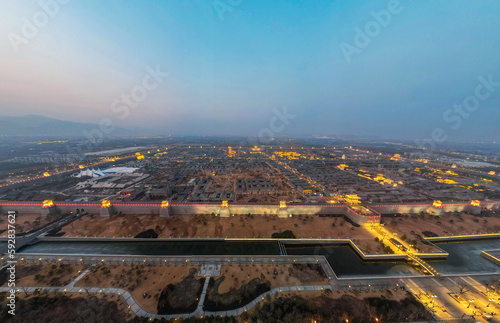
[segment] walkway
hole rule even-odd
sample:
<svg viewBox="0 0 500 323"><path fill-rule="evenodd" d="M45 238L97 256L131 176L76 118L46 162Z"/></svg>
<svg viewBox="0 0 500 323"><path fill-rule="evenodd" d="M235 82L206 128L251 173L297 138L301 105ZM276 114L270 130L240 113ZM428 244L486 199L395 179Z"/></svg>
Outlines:
<svg viewBox="0 0 500 323"><path fill-rule="evenodd" d="M92 265L92 266L81 273L77 278L67 285L64 287L69 288L73 288L75 284L89 272L95 265Z"/></svg>
<svg viewBox="0 0 500 323"><path fill-rule="evenodd" d="M199 315L203 315L203 308L204 302L206 295L210 279L210 277L208 274L205 278L205 280L201 295L200 295L198 304L197 308L194 313L195 314Z"/></svg>
<svg viewBox="0 0 500 323"><path fill-rule="evenodd" d="M234 264L262 264L278 265L285 264L322 264L329 265L325 257L321 255L291 256L189 256L152 256L130 255L81 255L59 254L30 254L20 253L16 255L18 262L23 263L52 263L75 264L124 264L145 265L149 264L154 265L206 265L211 264L215 265Z"/></svg>
<svg viewBox="0 0 500 323"><path fill-rule="evenodd" d="M268 296L280 293L308 291L320 291L330 289L331 285L307 285L295 286L277 287L261 295L245 306L234 310L213 312L200 310L200 304L202 304L202 300L201 296L197 310L191 313L172 315L161 315L149 312L145 310L140 306L129 292L123 289L118 288L82 287L70 287L71 284L63 287L20 287L16 288L17 292L31 293L40 292L52 293L107 294L113 294L122 296L132 312L139 317L145 317L153 319L161 319L163 318L168 320L178 318L184 318L208 316L236 316L251 309ZM0 287L0 292L9 292L11 287ZM208 286L208 282L203 288L205 293Z"/></svg>

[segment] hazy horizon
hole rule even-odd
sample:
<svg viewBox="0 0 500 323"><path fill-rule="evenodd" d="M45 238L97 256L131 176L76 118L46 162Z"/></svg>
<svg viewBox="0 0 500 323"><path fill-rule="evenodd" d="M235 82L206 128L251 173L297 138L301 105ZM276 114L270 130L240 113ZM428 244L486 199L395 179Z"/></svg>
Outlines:
<svg viewBox="0 0 500 323"><path fill-rule="evenodd" d="M500 43L496 34L500 27L500 3L493 1L472 2L464 1L373 1L369 3L328 1L307 2L219 1L224 4L216 8L211 1L134 2L130 1L42 2L18 1L13 3L2 0L7 13L0 23L3 36L0 42L0 115L39 115L62 120L97 124L102 121L118 128L141 128L165 130L165 134L184 135L188 134L257 136L263 132L277 136L300 135L353 135L407 139L432 138L433 134L447 140L480 139L499 140L500 69L498 59ZM124 105L122 95L131 94L135 89L141 100ZM456 105L469 105L470 110L454 111Z"/></svg>

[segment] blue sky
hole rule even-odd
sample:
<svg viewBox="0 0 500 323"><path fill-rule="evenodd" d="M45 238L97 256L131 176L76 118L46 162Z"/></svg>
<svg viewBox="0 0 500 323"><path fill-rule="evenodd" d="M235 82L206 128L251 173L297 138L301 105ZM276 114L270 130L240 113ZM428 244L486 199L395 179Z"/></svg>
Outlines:
<svg viewBox="0 0 500 323"><path fill-rule="evenodd" d="M299 134L345 134L368 135L396 138L430 138L433 128L442 128L451 139L478 138L499 139L498 122L500 118L500 87L495 87L488 99L481 100L478 108L466 117L457 130L442 118L444 112L474 93L480 75L500 81L500 18L500 3L494 0L476 1L400 1L398 14L391 14L391 21L370 39L370 43L347 61L340 46L343 42L353 46L357 28L362 30L375 19L371 13L387 9L392 1L306 1L220 0L221 3L237 3L220 17L211 0L177 1L72 1L59 5L59 10L42 25L31 39L23 36L24 17L31 22L42 9L40 4L52 1L1 1L4 8L0 25L0 115L38 114L73 121L98 122L103 118L111 119L115 126L134 126L156 128L170 134L222 134L257 135L260 129L267 128L274 115L272 109L284 109L297 116L275 135ZM111 108L112 102L142 83L147 66L169 73L123 120ZM13 34L28 40L13 48Z"/></svg>

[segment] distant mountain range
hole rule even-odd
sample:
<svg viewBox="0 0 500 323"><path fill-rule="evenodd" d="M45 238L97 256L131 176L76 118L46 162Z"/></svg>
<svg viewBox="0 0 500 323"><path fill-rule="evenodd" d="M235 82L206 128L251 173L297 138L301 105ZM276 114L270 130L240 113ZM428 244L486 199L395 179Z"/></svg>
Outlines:
<svg viewBox="0 0 500 323"><path fill-rule="evenodd" d="M85 137L85 131L89 132L95 129L99 129L99 125L97 124L64 121L37 115L27 115L25 116L0 116L0 135L27 136L51 136L74 137ZM120 128L116 127L109 135L114 136L127 136L148 135L152 134L152 130L135 128L136 129L130 129Z"/></svg>

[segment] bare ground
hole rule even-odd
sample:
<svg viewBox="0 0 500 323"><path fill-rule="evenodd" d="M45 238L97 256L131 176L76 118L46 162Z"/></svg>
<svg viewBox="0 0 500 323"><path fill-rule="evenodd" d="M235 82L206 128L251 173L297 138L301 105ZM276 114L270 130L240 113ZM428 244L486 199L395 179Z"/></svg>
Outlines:
<svg viewBox="0 0 500 323"><path fill-rule="evenodd" d="M227 278L219 285L219 293L223 294L232 289L237 289L253 279L258 278L262 281L270 280L270 288L298 285L320 285L328 283L328 279L313 268L311 267L296 265L224 265L221 269L221 274Z"/></svg>
<svg viewBox="0 0 500 323"><path fill-rule="evenodd" d="M51 287L64 286L68 284L78 277L82 271L89 267L87 265L73 264L24 264L18 263L16 266L16 286L23 287L25 286L32 287L38 286L43 287ZM2 286L7 286L7 282L4 282Z"/></svg>
<svg viewBox="0 0 500 323"><path fill-rule="evenodd" d="M428 234L432 233L437 236L462 235L484 233L500 233L500 217L493 216L487 217L482 217L464 213L446 213L440 217L436 217L428 215L406 215L402 217L391 218L385 217L382 218L386 229L390 232L395 232L399 238L405 235L409 239L416 239L418 235L425 236L424 232ZM417 246L425 251L433 247L419 243Z"/></svg>
<svg viewBox="0 0 500 323"><path fill-rule="evenodd" d="M77 283L76 286L83 287L109 287L122 288L130 292L141 307L150 312L156 313L158 301L162 290L169 284L176 284L182 281L189 273L189 268L194 268L199 271L199 266L169 265L160 265L156 266L152 265L103 265L97 266Z"/></svg>
<svg viewBox="0 0 500 323"><path fill-rule="evenodd" d="M374 237L364 227L355 227L341 217L297 216L285 219L274 216L250 216L246 215L227 218L222 218L210 215L178 215L168 218L161 218L156 215L128 215L114 216L110 218L102 218L98 216L86 215L62 228L65 236L114 237L134 237L139 233L152 228L159 234L159 238L271 238L273 233L288 230L292 231L297 238L352 238L364 252L371 253L382 252L380 244L374 241Z"/></svg>

